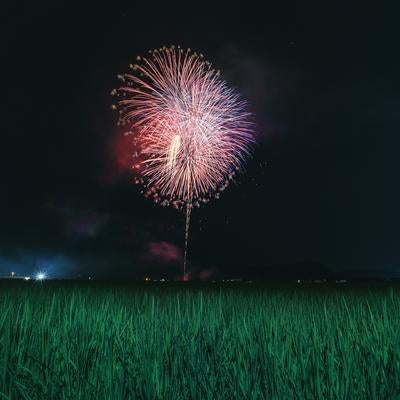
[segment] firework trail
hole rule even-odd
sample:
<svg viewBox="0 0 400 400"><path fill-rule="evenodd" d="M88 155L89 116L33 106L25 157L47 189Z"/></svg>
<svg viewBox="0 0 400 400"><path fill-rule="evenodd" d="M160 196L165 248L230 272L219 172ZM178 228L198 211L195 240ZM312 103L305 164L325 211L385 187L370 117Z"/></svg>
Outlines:
<svg viewBox="0 0 400 400"><path fill-rule="evenodd" d="M193 207L197 207L213 198L217 198L242 167L243 163L250 154L251 146L254 140L251 116L246 110L246 103L221 79L219 71L214 70L209 62L204 59L202 54L172 46L149 51L148 57L137 57L137 63L129 66L133 72L119 75L122 85L110 93L117 96L117 101L113 108L119 111L119 124L127 127L125 134L132 135L133 152L132 157L132 168L138 173L135 182L142 185L144 196L153 198L155 202L164 206L171 205L178 209L185 209L186 213L184 264L184 280L186 276L187 252L191 211Z"/></svg>

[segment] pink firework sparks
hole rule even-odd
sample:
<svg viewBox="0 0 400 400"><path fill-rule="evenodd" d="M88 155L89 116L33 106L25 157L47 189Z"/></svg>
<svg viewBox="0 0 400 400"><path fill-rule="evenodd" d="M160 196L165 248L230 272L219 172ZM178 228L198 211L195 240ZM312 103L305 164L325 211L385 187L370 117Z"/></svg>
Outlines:
<svg viewBox="0 0 400 400"><path fill-rule="evenodd" d="M154 200L165 206L171 204L177 208L186 208L186 231L184 269L186 262L186 251L191 208L207 202L213 197L218 198L220 192L224 190L250 154L251 146L254 140L251 116L246 110L246 103L221 79L219 71L214 70L209 62L204 59L202 54L172 46L150 51L148 57L137 57L137 63L130 66L133 72L117 76L124 84L111 92L118 97L117 104L112 107L119 110L120 117L119 124L128 126L127 134L131 134L135 150L132 159L132 168L138 172L136 182L143 185L146 198L152 196Z"/></svg>

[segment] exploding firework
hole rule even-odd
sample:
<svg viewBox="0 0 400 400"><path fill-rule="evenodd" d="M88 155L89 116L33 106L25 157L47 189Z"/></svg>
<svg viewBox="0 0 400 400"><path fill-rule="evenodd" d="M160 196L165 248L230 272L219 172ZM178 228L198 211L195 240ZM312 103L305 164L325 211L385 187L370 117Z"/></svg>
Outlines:
<svg viewBox="0 0 400 400"><path fill-rule="evenodd" d="M197 207L213 198L217 198L242 167L245 160L250 155L251 145L254 140L251 116L246 110L246 104L224 81L217 70L198 53L172 46L149 51L148 57L137 57L137 63L130 65L131 73L118 75L122 85L111 93L119 98L113 108L119 111L119 124L127 127L124 134L132 136L133 151L132 158L132 168L138 173L135 182L142 185L144 196L153 198L155 202L164 206L171 205L178 209L186 209L186 219L184 266L184 280L186 276L187 248L190 218L192 207Z"/></svg>

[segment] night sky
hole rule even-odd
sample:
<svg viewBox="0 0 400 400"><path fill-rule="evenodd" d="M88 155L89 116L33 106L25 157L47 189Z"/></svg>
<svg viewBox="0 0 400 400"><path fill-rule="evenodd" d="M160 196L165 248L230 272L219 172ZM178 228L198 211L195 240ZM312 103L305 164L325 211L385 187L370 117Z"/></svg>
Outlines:
<svg viewBox="0 0 400 400"><path fill-rule="evenodd" d="M179 44L202 52L222 73L223 77L247 99L257 125L254 155L236 184L229 187L218 200L194 211L189 242L189 268L193 278L214 279L225 277L240 278L299 277L400 276L397 212L399 190L396 158L399 139L386 134L399 134L400 94L397 77L400 67L398 24L390 16L395 11L354 7L330 8L326 5L285 4L256 6L245 2L240 6L198 3L126 4L111 2L107 5L47 1L43 2L21 2L3 7L2 30L3 95L5 102L1 133L0 274L30 274L42 269L55 278L93 275L99 278L179 277L181 270L184 233L183 212L160 207L142 197L127 168L127 155L112 111L110 91L119 84L115 75L126 71L135 57L162 45Z"/></svg>

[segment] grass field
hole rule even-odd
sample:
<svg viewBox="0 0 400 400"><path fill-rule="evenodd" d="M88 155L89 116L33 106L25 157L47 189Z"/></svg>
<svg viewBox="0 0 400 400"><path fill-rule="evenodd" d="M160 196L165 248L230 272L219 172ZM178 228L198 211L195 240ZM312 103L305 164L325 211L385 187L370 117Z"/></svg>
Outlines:
<svg viewBox="0 0 400 400"><path fill-rule="evenodd" d="M382 286L378 289L321 286L317 289L296 287L280 289L250 285L221 286L217 285L199 286L160 285L136 286L66 283L5 282L0 284L0 399L217 399L400 399L400 290Z"/></svg>

